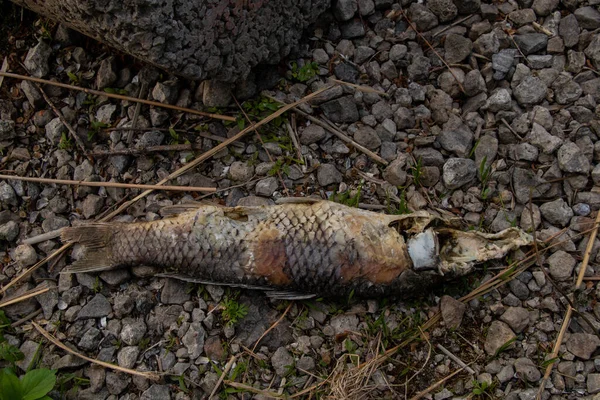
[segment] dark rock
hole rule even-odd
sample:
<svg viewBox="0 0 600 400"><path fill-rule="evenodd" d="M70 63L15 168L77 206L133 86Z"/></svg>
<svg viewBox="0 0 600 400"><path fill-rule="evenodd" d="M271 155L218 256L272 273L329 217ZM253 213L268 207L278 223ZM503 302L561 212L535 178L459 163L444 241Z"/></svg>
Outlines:
<svg viewBox="0 0 600 400"><path fill-rule="evenodd" d="M333 13L336 18L340 21L346 21L352 18L358 9L358 4L357 0L337 0L333 8Z"/></svg>
<svg viewBox="0 0 600 400"><path fill-rule="evenodd" d="M96 294L79 312L76 319L97 318L105 317L112 312L112 308L109 302L106 297L101 294Z"/></svg>
<svg viewBox="0 0 600 400"><path fill-rule="evenodd" d="M547 44L548 40L548 35L541 33L525 33L527 34L515 35L514 39L520 50L526 55L532 54L546 49Z"/></svg>
<svg viewBox="0 0 600 400"><path fill-rule="evenodd" d="M429 0L427 3L427 7L437 16L440 22L444 23L452 20L457 16L458 10L455 4L450 0Z"/></svg>
<svg viewBox="0 0 600 400"><path fill-rule="evenodd" d="M514 333L506 323L499 321L493 321L489 328L485 343L485 349L488 354L489 355L493 356L517 336Z"/></svg>
<svg viewBox="0 0 600 400"><path fill-rule="evenodd" d="M576 144L571 142L565 142L559 149L557 155L559 167L563 171L571 173L575 173L588 174L590 170L590 164L587 158Z"/></svg>
<svg viewBox="0 0 600 400"><path fill-rule="evenodd" d="M491 31L493 32L482 34L474 43L474 49L476 53L489 57L498 52L500 48L500 42L497 35L495 31Z"/></svg>
<svg viewBox="0 0 600 400"><path fill-rule="evenodd" d="M317 179L319 183L319 185L325 187L331 184L338 183L342 182L342 175L333 164L322 164L318 169L317 175Z"/></svg>
<svg viewBox="0 0 600 400"><path fill-rule="evenodd" d="M600 28L600 13L596 8L589 6L585 6L587 7L582 7L575 10L574 14L578 22L580 27L584 29L593 30Z"/></svg>
<svg viewBox="0 0 600 400"><path fill-rule="evenodd" d="M458 328L462 322L463 316L466 310L466 304L459 301L450 296L444 295L440 301L440 310L445 326L449 329L453 330Z"/></svg>
<svg viewBox="0 0 600 400"><path fill-rule="evenodd" d="M449 189L456 189L470 182L475 178L477 171L474 160L461 158L449 158L443 166L442 178L445 186Z"/></svg>
<svg viewBox="0 0 600 400"><path fill-rule="evenodd" d="M381 140L374 129L368 126L362 126L356 131L354 135L354 139L360 144L371 150L377 149L381 144Z"/></svg>
<svg viewBox="0 0 600 400"><path fill-rule="evenodd" d="M438 25L438 19L435 14L431 12L428 8L421 4L416 3L412 3L408 9L408 15L411 20L416 26L419 31L424 32L428 31L432 29Z"/></svg>
<svg viewBox="0 0 600 400"><path fill-rule="evenodd" d="M558 8L559 0L534 0L532 6L533 9L538 16L544 17L549 15Z"/></svg>
<svg viewBox="0 0 600 400"><path fill-rule="evenodd" d="M455 34L447 34L444 45L445 54L445 58L448 63L452 64L461 62L469 56L473 48L473 44L471 40L463 36Z"/></svg>
<svg viewBox="0 0 600 400"><path fill-rule="evenodd" d="M336 123L350 123L358 121L360 117L355 103L353 97L349 96L345 96L337 99L332 100L322 104L321 107L327 118Z"/></svg>
<svg viewBox="0 0 600 400"><path fill-rule="evenodd" d="M115 83L117 79L116 64L114 57L109 57L101 61L99 69L96 76L96 86L98 90L102 90L107 87L109 87Z"/></svg>
<svg viewBox="0 0 600 400"><path fill-rule="evenodd" d="M353 83L357 83L357 79L359 74L358 70L352 65L345 62L343 62L336 65L334 69L335 74L338 79L347 82Z"/></svg>
<svg viewBox="0 0 600 400"><path fill-rule="evenodd" d="M583 333L574 333L567 339L566 344L567 349L574 355L584 360L590 359L592 355L600 344L600 340L597 336L593 334Z"/></svg>
<svg viewBox="0 0 600 400"><path fill-rule="evenodd" d="M572 14L569 14L560 20L559 27L559 33L563 40L566 47L570 48L576 45L579 41L580 27L576 17Z"/></svg>
<svg viewBox="0 0 600 400"><path fill-rule="evenodd" d="M51 47L42 40L40 40L36 46L30 49L24 61L24 65L27 69L30 75L37 78L41 78L47 75L50 71L48 60L50 56L52 51Z"/></svg>
<svg viewBox="0 0 600 400"><path fill-rule="evenodd" d="M529 76L524 79L521 82L514 90L513 94L519 103L524 106L528 106L540 103L545 97L547 90L547 86L540 78Z"/></svg>

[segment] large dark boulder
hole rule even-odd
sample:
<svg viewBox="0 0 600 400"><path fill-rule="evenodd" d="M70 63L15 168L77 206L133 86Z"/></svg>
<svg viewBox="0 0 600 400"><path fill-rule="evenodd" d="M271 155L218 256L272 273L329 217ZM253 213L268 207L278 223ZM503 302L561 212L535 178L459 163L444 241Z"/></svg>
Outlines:
<svg viewBox="0 0 600 400"><path fill-rule="evenodd" d="M251 68L259 63L276 63L283 57L287 56L300 38L303 30L330 6L331 0L13 0L18 4L31 9L39 14L56 20L76 30L145 61L187 78L194 79L214 78L231 82L243 79L249 74Z"/></svg>

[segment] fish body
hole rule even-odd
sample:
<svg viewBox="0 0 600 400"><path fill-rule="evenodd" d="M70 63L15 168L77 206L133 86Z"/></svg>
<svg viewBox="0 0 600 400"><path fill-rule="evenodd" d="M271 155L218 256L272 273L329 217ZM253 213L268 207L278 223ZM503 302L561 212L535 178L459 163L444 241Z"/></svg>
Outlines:
<svg viewBox="0 0 600 400"><path fill-rule="evenodd" d="M178 215L150 222L126 223L93 223L65 229L62 234L63 241L83 244L87 249L85 256L74 263L68 272L90 272L137 265L158 266L162 275L198 282L262 289L289 298L320 296L342 296L351 293L368 297L390 294L405 295L448 274L463 274L480 255L472 254L457 263L439 258L441 254L449 254L453 252L438 243L440 236L453 237L449 241L456 247L455 231L436 231L427 227L435 218L425 212L406 215L384 215L327 201L303 200L290 200L281 205L256 207L224 207L208 205L197 205L174 208ZM499 248L503 253L527 241L526 237L517 244Z"/></svg>

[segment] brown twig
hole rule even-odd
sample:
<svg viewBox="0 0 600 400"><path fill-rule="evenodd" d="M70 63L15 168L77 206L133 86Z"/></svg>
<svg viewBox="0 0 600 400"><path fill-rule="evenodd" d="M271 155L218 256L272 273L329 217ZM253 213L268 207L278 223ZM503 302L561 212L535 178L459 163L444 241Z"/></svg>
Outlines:
<svg viewBox="0 0 600 400"><path fill-rule="evenodd" d="M235 122L235 117L203 112L196 110L158 102L122 95L95 90L43 79L19 74L4 72L0 72L0 76L16 79L32 81L33 82L55 86L70 90L84 91L84 93L111 98L128 101L136 103L140 103L158 107L165 108L187 113L199 115L206 117L228 121Z"/></svg>
<svg viewBox="0 0 600 400"><path fill-rule="evenodd" d="M262 339L280 323L285 317L289 311L293 303L291 301L290 303L285 310L281 316L258 338L253 347L251 351L254 352L254 351Z"/></svg>
<svg viewBox="0 0 600 400"><path fill-rule="evenodd" d="M298 139L297 134L288 120L286 120L285 123L287 129L293 144L296 150L297 156L304 168L306 164L302 155L301 150L300 144Z"/></svg>
<svg viewBox="0 0 600 400"><path fill-rule="evenodd" d="M199 187L171 186L163 185L126 184L125 183L109 182L102 182L80 181L56 179L45 178L25 177L6 175L0 175L0 179L13 180L41 183L56 184L97 187L109 187L120 188L137 189L156 190L179 191L202 192L215 192L217 188Z"/></svg>
<svg viewBox="0 0 600 400"><path fill-rule="evenodd" d="M156 381L160 379L160 375L154 372L149 371L147 372L134 370L91 358L75 351L64 344L35 322L32 321L33 327L41 333L48 341L65 351L80 358L92 363L121 372L133 375L141 376L148 379Z"/></svg>
<svg viewBox="0 0 600 400"><path fill-rule="evenodd" d="M128 135L126 141L127 145L132 143L134 130L132 130L136 128L138 120L141 107L141 103L137 102L135 108L134 113L131 124L131 128L134 128L128 132ZM142 82L142 83L138 92L138 98L141 98L144 94L146 90L147 86L147 82Z"/></svg>
<svg viewBox="0 0 600 400"><path fill-rule="evenodd" d="M157 128L139 128L117 127L113 127L111 128L104 128L101 130L105 132L118 131L139 131L143 132L154 131L170 132L172 130L178 133L185 133L206 138L220 142L224 142L227 138L200 131L197 131L192 128L188 129Z"/></svg>
<svg viewBox="0 0 600 400"><path fill-rule="evenodd" d="M332 78L329 78L329 81L334 82L338 84L348 86L365 93L372 93L380 95L387 97L389 97L389 94L385 92L380 91L367 86L359 85Z"/></svg>
<svg viewBox="0 0 600 400"><path fill-rule="evenodd" d="M438 387L443 384L447 381L455 376L459 373L463 371L463 368L460 368L444 378L430 386L424 390L418 393L409 400L416 400L420 399L437 388Z"/></svg>
<svg viewBox="0 0 600 400"><path fill-rule="evenodd" d="M390 164L385 160L370 150L351 139L338 129L335 127L333 127L317 118L310 115L298 109L294 109L293 111L298 114L303 116L314 123L319 125L335 135L341 140L347 144L349 144L358 150L362 152L368 156L375 161L384 165Z"/></svg>
<svg viewBox="0 0 600 400"><path fill-rule="evenodd" d="M509 37L515 46L516 48L529 66L531 65L530 62L527 57L522 51L514 39L513 35L509 34L508 35Z"/></svg>
<svg viewBox="0 0 600 400"><path fill-rule="evenodd" d="M402 10L402 15L410 26L415 32L427 45L433 52L442 62L448 69L448 70L454 78L460 89L463 94L465 93L465 89L452 69L441 55L437 51L425 37L419 32L417 28L408 17L407 13Z"/></svg>
<svg viewBox="0 0 600 400"><path fill-rule="evenodd" d="M13 329L19 326L40 314L43 311L40 307L39 309L14 322L10 325Z"/></svg>
<svg viewBox="0 0 600 400"><path fill-rule="evenodd" d="M156 152L181 151L186 151L201 150L203 147L199 144L193 144L162 145L146 147L147 148L134 148L116 149L105 151L97 151L87 153L91 156L96 157L110 157L120 155L131 155L144 154Z"/></svg>
<svg viewBox="0 0 600 400"><path fill-rule="evenodd" d="M524 140L523 137L518 134L510 125L506 120L505 118L501 118L501 122L518 138L522 141Z"/></svg>
<svg viewBox="0 0 600 400"><path fill-rule="evenodd" d="M452 353L443 346L441 344L437 344L437 348L449 357L467 372L473 375L475 374L475 371L471 368L459 358Z"/></svg>
<svg viewBox="0 0 600 400"><path fill-rule="evenodd" d="M458 20L447 26L443 29L433 34L432 37L434 38L439 35L445 32L453 27L462 23L474 16L474 14L472 14L470 15L465 17Z"/></svg>
<svg viewBox="0 0 600 400"><path fill-rule="evenodd" d="M75 141L80 150L85 154L86 152L86 148L82 140L79 136L75 130L71 125L65 118L60 110L58 110L52 101L47 95L39 83L35 83L35 85L42 95L45 100L51 108L55 114L60 120L62 124L66 127L70 134L70 135Z"/></svg>
<svg viewBox="0 0 600 400"><path fill-rule="evenodd" d="M224 383L229 386L247 391L252 393L259 394L267 398L282 399L286 397L277 393L265 390L258 389L251 386L233 381L225 380Z"/></svg>

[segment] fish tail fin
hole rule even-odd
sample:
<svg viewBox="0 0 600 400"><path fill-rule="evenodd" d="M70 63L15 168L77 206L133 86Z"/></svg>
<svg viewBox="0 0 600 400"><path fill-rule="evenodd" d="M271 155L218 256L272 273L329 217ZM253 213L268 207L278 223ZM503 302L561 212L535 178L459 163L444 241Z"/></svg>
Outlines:
<svg viewBox="0 0 600 400"><path fill-rule="evenodd" d="M62 271L62 273L79 273L101 271L108 270L114 268L115 264L112 258L112 238L115 232L114 225L102 223L92 223L81 226L65 228L61 234L61 239L67 243L78 243L86 247L86 251L83 257L75 262L70 266Z"/></svg>

